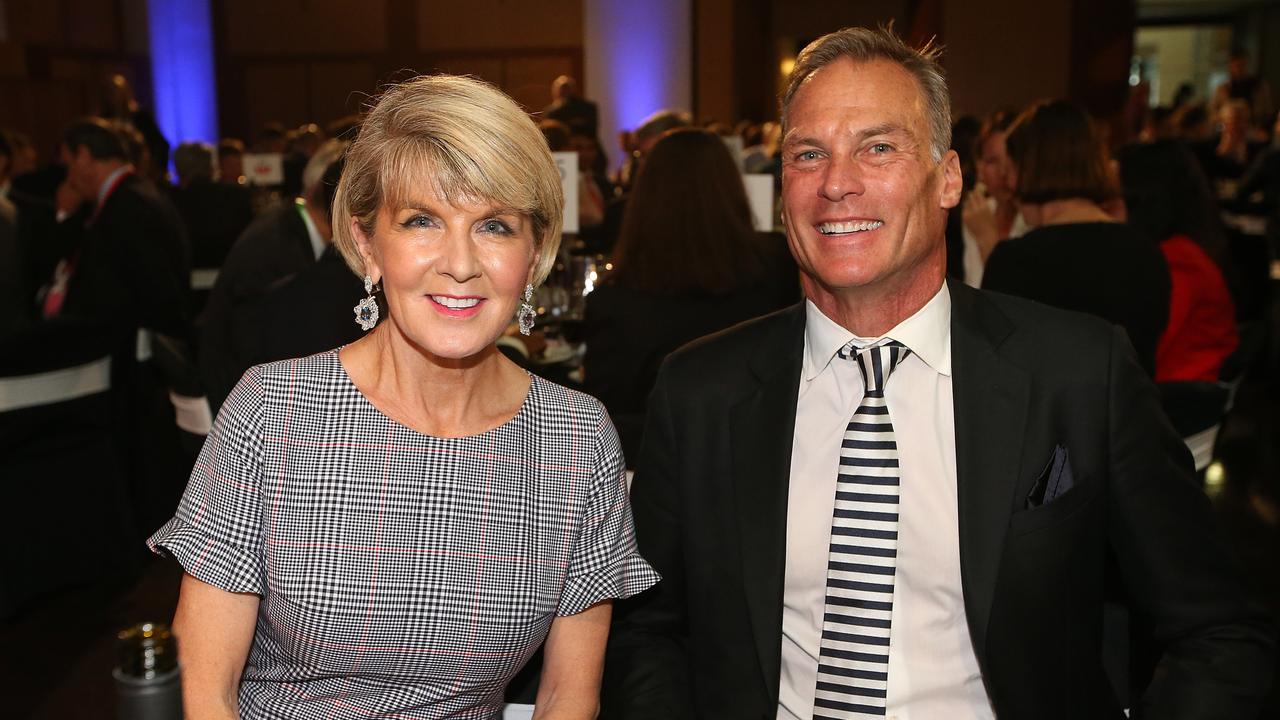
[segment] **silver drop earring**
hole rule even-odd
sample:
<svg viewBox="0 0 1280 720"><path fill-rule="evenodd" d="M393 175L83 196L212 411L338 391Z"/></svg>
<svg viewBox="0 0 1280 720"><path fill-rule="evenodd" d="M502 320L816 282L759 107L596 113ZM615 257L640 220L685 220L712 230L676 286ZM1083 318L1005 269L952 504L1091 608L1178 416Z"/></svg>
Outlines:
<svg viewBox="0 0 1280 720"><path fill-rule="evenodd" d="M522 301L517 314L520 333L526 336L530 335L533 328L536 317L536 312L531 302L534 290L532 284L527 284Z"/></svg>
<svg viewBox="0 0 1280 720"><path fill-rule="evenodd" d="M365 332L371 329L377 324L379 318L379 307L374 297L374 284L370 276L366 275L364 279L364 288L368 296L354 306L355 320Z"/></svg>

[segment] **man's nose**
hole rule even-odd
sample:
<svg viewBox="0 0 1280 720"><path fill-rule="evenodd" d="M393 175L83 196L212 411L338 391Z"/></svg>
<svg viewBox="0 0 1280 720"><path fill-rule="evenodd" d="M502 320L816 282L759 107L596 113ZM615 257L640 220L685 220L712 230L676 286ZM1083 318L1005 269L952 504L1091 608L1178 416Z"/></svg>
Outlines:
<svg viewBox="0 0 1280 720"><path fill-rule="evenodd" d="M822 197L833 202L838 202L850 195L861 195L865 189L856 161L852 158L833 156L826 166L822 184L819 192Z"/></svg>

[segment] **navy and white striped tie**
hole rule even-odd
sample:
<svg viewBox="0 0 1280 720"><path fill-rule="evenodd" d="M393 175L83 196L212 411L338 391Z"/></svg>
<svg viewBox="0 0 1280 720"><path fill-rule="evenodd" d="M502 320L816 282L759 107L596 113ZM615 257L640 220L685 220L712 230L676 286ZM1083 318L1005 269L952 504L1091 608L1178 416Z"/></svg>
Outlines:
<svg viewBox="0 0 1280 720"><path fill-rule="evenodd" d="M842 444L831 535L824 616L815 699L815 720L885 716L889 648L898 534L899 462L895 438L884 391L890 374L911 352L899 342L886 340L875 346L858 349L850 343L837 352L840 359L856 359L864 380L865 396L848 424Z"/></svg>

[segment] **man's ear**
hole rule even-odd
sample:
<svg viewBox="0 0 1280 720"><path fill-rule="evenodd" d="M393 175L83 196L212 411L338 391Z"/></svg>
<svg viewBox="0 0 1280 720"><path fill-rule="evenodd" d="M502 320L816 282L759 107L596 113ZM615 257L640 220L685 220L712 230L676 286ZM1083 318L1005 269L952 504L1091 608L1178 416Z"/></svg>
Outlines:
<svg viewBox="0 0 1280 720"><path fill-rule="evenodd" d="M352 216L349 220L351 233L365 266L365 274L370 277L375 284L381 280L382 272L378 262L372 240L364 231L356 217Z"/></svg>
<svg viewBox="0 0 1280 720"><path fill-rule="evenodd" d="M963 177L958 155L954 150L948 150L940 163L940 168L942 174L939 201L943 209L952 209L959 204L963 190Z"/></svg>

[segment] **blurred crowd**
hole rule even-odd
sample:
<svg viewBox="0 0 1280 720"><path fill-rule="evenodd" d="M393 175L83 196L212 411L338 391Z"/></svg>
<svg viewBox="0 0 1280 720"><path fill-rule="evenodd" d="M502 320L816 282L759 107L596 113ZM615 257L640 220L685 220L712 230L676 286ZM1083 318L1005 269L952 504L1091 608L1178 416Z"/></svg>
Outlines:
<svg viewBox="0 0 1280 720"><path fill-rule="evenodd" d="M350 312L365 292L331 245L330 210L346 147L359 131L359 116L289 128L269 122L253 138L171 144L121 76L107 81L98 113L67 126L55 157L42 157L22 132L0 131L0 373L29 377L101 356L112 358L113 423L120 474L130 480L137 537L170 514L210 419L242 373L256 363L322 351L360 336ZM1142 85L1125 117L1105 125L1068 101L1047 101L956 120L952 142L963 167L965 194L948 227L948 269L954 280L1105 317L1125 328L1149 372L1179 399L1171 407L1189 433L1225 413L1224 385L1239 377L1261 343L1263 303L1280 245L1280 133L1268 84L1247 72L1247 58L1232 58L1229 81L1205 99L1188 87L1170 106L1148 107ZM605 402L633 458L648 395L663 356L688 341L800 300L796 270L781 232L754 224L741 173L781 176L780 127L776 122L697 120L681 108L660 109L618 138L614 163L599 135L597 108L569 77L560 77L537 118L551 150L578 153L578 232L566 240L552 283L586 298L566 313L548 311L555 294L539 294L545 329L526 339L513 332L503 348L527 367L579 385ZM245 163L278 158L279 177L264 185ZM556 359L550 348L583 343L586 348Z"/></svg>

